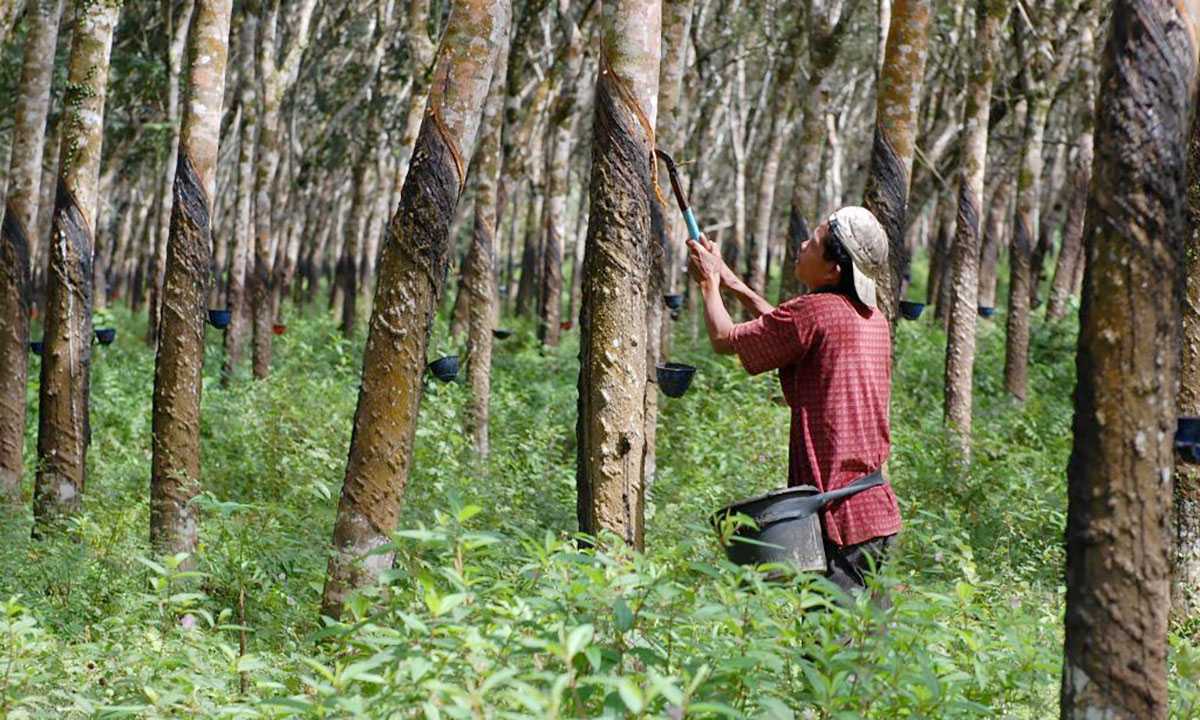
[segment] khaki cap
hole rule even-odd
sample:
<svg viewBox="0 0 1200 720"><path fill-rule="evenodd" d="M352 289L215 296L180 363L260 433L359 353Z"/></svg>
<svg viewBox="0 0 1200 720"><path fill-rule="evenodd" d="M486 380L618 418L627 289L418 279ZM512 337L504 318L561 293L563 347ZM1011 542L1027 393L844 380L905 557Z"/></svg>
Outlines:
<svg viewBox="0 0 1200 720"><path fill-rule="evenodd" d="M857 206L848 206L835 211L829 218L830 230L846 249L852 260L854 287L859 300L869 307L876 307L876 282L887 269L888 247L887 236L879 222L868 209Z"/></svg>

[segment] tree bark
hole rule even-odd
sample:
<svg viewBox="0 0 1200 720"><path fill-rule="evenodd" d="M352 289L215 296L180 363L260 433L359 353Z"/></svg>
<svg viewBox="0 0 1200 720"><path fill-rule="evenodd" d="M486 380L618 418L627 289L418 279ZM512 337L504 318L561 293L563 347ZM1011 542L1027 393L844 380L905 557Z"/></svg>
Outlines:
<svg viewBox="0 0 1200 720"><path fill-rule="evenodd" d="M190 35L188 100L182 121L161 310L161 329L156 360L153 401L150 540L158 552L165 555L194 554L198 543L199 510L190 502L200 491L200 408L207 303L211 258L212 232L210 219L216 187L216 171L232 0L196 0ZM194 565L193 557L184 566Z"/></svg>
<svg viewBox="0 0 1200 720"><path fill-rule="evenodd" d="M234 225L234 244L227 278L226 307L230 312L230 321L224 336L224 362L221 378L222 385L227 386L240 364L247 334L248 308L246 304L246 277L248 258L253 240L251 223L252 219L253 185L258 112L257 107L255 47L257 43L258 19L254 13L247 10L244 15L239 35L241 67L240 88L241 125L239 131L237 198Z"/></svg>
<svg viewBox="0 0 1200 720"><path fill-rule="evenodd" d="M1079 111L1080 128L1069 204L1059 257L1052 283L1046 316L1051 319L1061 318L1065 315L1068 298L1073 294L1076 268L1083 258L1083 234L1088 192L1094 149L1095 68L1094 57L1095 41L1092 27L1089 22L1082 29L1084 36L1081 49L1079 75L1083 99Z"/></svg>
<svg viewBox="0 0 1200 720"><path fill-rule="evenodd" d="M392 219L379 266L380 274L364 356L362 380L344 483L340 499L321 612L337 618L349 592L374 580L391 564L391 554L367 554L389 541L409 476L428 340L443 290L450 257L449 227L464 186L466 165L472 154L498 51L507 41L512 10L508 0L466 0L454 6L439 54L427 110L413 154L413 162L403 187L400 205Z"/></svg>
<svg viewBox="0 0 1200 720"><path fill-rule="evenodd" d="M1012 182L1004 172L996 173L995 184L989 205L980 256L980 274L978 296L979 306L994 308L998 274L998 261L1001 248L1008 246L1006 221L1011 198Z"/></svg>
<svg viewBox="0 0 1200 720"><path fill-rule="evenodd" d="M644 0L619 0L603 5L593 137L590 222L586 249L582 299L577 461L578 515L581 531L595 535L605 530L616 534L632 547L641 548L644 541L644 489L642 485L645 424L647 267L650 259L650 204L656 201L653 191L653 130L656 117L661 35L661 3Z"/></svg>
<svg viewBox="0 0 1200 720"><path fill-rule="evenodd" d="M0 324L0 490L0 501L20 502L26 410L29 326L32 303L32 286L30 272L30 234L36 232L42 170L41 166L58 28L65 0L36 0L29 8L29 27L24 50L19 95L17 99L3 220L0 224L0 317L7 320Z"/></svg>
<svg viewBox="0 0 1200 720"><path fill-rule="evenodd" d="M952 287L945 369L944 418L958 442L958 448L964 457L969 456L972 419L972 382L976 345L976 324L978 300L981 202L986 171L990 101L1000 30L1009 9L1005 0L979 0L976 9L976 37L974 45L977 50L969 82L967 100L964 111L963 166L960 178L956 229L950 257Z"/></svg>
<svg viewBox="0 0 1200 720"><path fill-rule="evenodd" d="M194 0L183 0L178 7L178 15L168 11L167 24L171 39L167 49L167 122L170 133L164 171L160 188L156 240L153 255L153 269L149 281L149 312L146 341L153 346L158 340L162 287L164 280L167 245L170 231L171 205L166 199L173 197L173 186L177 160L180 134L180 112L179 107L180 81L185 45L194 8ZM165 6L170 10L176 9L174 3L168 2Z"/></svg>
<svg viewBox="0 0 1200 720"><path fill-rule="evenodd" d="M877 302L892 328L894 334L901 279L908 262L903 244L909 187L916 139L917 119L928 44L928 30L932 6L931 0L896 0L893 4L886 52L878 90L875 133L864 204L878 219L888 235L890 272L885 272L878 281Z"/></svg>
<svg viewBox="0 0 1200 720"><path fill-rule="evenodd" d="M80 511L85 482L87 449L90 441L89 410L89 380L92 328L92 235L98 202L97 191L110 50L120 7L118 3L89 4L79 2L68 68L68 91L64 99L65 116L62 136L61 165L53 219L39 395L38 464L34 497L35 534L40 534L60 518Z"/></svg>
<svg viewBox="0 0 1200 720"><path fill-rule="evenodd" d="M1200 4L1119 0L1113 4L1113 19L1100 82L1094 174L1085 231L1088 260L1080 317L1072 451L1068 468L1065 646L1060 713L1064 719L1116 718L1165 719L1168 715L1166 649L1169 596L1169 522L1174 436L1181 350L1179 309L1185 298L1184 251L1186 232L1186 161L1190 119L1195 96Z"/></svg>
<svg viewBox="0 0 1200 720"><path fill-rule="evenodd" d="M492 335L498 316L498 300L495 276L497 205L498 185L500 176L501 126L505 97L508 49L501 48L481 123L479 144L473 164L476 171L475 213L471 247L463 276L464 290L470 295L466 302L468 318L467 339L467 377L470 390L470 398L466 414L467 432L472 437L477 458L481 467L486 470L490 447L490 410Z"/></svg>

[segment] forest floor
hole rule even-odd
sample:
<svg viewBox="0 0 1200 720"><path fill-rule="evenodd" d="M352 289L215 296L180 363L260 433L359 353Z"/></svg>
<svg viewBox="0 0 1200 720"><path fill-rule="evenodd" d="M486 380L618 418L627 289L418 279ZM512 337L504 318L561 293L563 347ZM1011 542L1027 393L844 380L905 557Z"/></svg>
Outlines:
<svg viewBox="0 0 1200 720"><path fill-rule="evenodd" d="M1076 323L1034 321L1030 399L1020 407L1003 393L1004 313L979 323L973 466L956 472L941 429L944 335L930 314L898 327L893 402L891 477L906 524L883 580L895 607L834 607L824 585L808 577L773 586L726 563L707 523L709 513L728 502L783 484L788 417L773 375L752 378L693 338L687 314L677 325L674 357L700 368L689 394L677 400L659 396L658 477L647 500L647 554L579 552L575 544L575 422L578 332L567 333L563 347L543 352L524 323L495 349L491 455L487 468L475 467L462 429L466 387L429 381L389 584L355 599L343 624L326 625L317 618L328 544L347 451L361 365L361 342L345 342L323 308L291 318L287 333L275 339L273 374L263 383L240 377L226 390L218 383L221 335L209 329L203 400L203 522L197 574L178 573L174 562L155 561L147 543L153 353L143 342L144 321L116 308L117 342L94 350L92 390L92 439L85 509L62 540L30 542L28 515L7 522L0 550L0 717L187 716L272 717L576 717L1041 718L1056 716L1061 661L1066 463L1070 447ZM1172 717L1200 717L1200 646L1192 628L1171 637ZM27 455L32 472L37 416L29 413ZM429 356L450 347L440 325ZM35 409L38 361L32 361L30 399Z"/></svg>

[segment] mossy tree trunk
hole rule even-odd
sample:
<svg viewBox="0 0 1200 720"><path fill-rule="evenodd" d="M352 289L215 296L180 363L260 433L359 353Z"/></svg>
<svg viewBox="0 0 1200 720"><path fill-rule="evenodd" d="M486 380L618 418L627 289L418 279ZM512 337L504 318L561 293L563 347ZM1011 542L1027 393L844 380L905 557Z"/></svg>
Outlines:
<svg viewBox="0 0 1200 720"><path fill-rule="evenodd" d="M600 66L596 87L589 222L582 295L578 417L577 506L580 530L595 535L603 531L613 532L634 548L644 543L643 455L645 443L646 329L647 274L651 257L650 203L657 202L652 186L654 139L661 44L661 3L644 0L619 0L603 5L599 48Z"/></svg>
<svg viewBox="0 0 1200 720"><path fill-rule="evenodd" d="M894 331L902 276L908 262L904 246L908 196L917 130L917 119L928 46L928 29L933 7L930 0L896 0L892 5L887 47L877 92L876 127L864 202L880 222L888 235L890 272L884 272L878 285L877 302Z"/></svg>
<svg viewBox="0 0 1200 720"><path fill-rule="evenodd" d="M426 364L425 357L434 316L440 304L452 249L448 233L461 195L499 51L507 42L512 11L508 0L464 0L454 6L438 58L428 104L397 211L392 218L379 265L379 278L364 355L362 380L346 472L339 505L321 612L337 618L349 592L374 580L392 563L391 554L368 554L390 540L411 469L413 444Z"/></svg>
<svg viewBox="0 0 1200 720"><path fill-rule="evenodd" d="M43 349L39 391L38 463L34 500L35 534L39 534L59 519L80 511L86 476L86 459L90 438L89 413L89 379L92 334L92 273L93 231L98 205L98 181L110 52L120 7L119 0L77 0L75 26L68 66L68 91L64 99L65 115L62 137L61 164L52 223Z"/></svg>
<svg viewBox="0 0 1200 720"><path fill-rule="evenodd" d="M30 235L36 232L46 121L50 106L50 92L59 24L65 0L36 0L29 7L29 27L24 50L19 94L16 103L7 191L0 232L0 317L6 320L0 324L0 503L10 499L14 504L20 501L26 414L29 326L33 292L30 273Z"/></svg>
<svg viewBox="0 0 1200 720"><path fill-rule="evenodd" d="M195 0L195 11L191 22L187 103L183 115L173 197L155 373L153 404L150 539L157 551L165 555L194 554L198 543L198 510L190 501L200 492L200 408L207 300L209 291L212 237L211 218L216 187L216 171L232 0Z"/></svg>
<svg viewBox="0 0 1200 720"><path fill-rule="evenodd" d="M1169 606L1171 478L1181 350L1180 308L1185 299L1184 256L1187 232L1186 156L1196 89L1200 4L1119 0L1113 4L1112 25L1102 68L1096 128L1096 155L1085 232L1087 263L1080 317L1072 451L1068 467L1065 647L1061 692L1062 719L1116 718L1163 719L1168 717L1167 624Z"/></svg>
<svg viewBox="0 0 1200 720"><path fill-rule="evenodd" d="M945 386L944 414L946 422L956 436L959 450L965 455L969 454L972 416L972 383L976 344L981 204L986 171L990 98L1001 29L1010 6L1003 0L980 0L976 6L976 35L974 45L977 49L969 82L967 100L964 112L963 167L960 175L956 229L950 253L950 271L951 295L948 340L945 361Z"/></svg>

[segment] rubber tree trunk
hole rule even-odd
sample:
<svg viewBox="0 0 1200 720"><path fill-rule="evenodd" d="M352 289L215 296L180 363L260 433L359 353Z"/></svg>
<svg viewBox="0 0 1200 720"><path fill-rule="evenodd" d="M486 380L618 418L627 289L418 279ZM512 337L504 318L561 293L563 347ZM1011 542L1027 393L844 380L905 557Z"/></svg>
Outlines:
<svg viewBox="0 0 1200 720"><path fill-rule="evenodd" d="M1050 106L1049 98L1039 95L1030 101L1026 116L1020 169L1017 180L1017 205L1014 217L1010 259L1009 299L1006 332L1005 389L1019 400L1025 400L1028 384L1028 358L1030 327L1030 289L1032 281L1032 258L1039 220L1038 210L1043 158L1042 150L1046 120Z"/></svg>
<svg viewBox="0 0 1200 720"><path fill-rule="evenodd" d="M546 196L543 209L543 238L544 246L538 335L545 345L555 348L559 343L562 310L563 270L567 219L566 214L569 189L570 152L572 145L572 131L577 107L576 90L583 59L583 37L576 25L570 22L568 47L561 76L559 93L551 107L548 119L550 142L545 171L546 183Z"/></svg>
<svg viewBox="0 0 1200 720"><path fill-rule="evenodd" d="M818 206L823 141L826 135L825 117L836 78L832 69L838 58L849 23L846 17L840 17L842 3L837 0L809 0L808 79L807 91L801 93L803 112L796 151L798 160L792 194L787 235L783 255L782 278L778 299L780 303L798 294L802 289L794 275L793 269L800 246L820 222L816 216L822 211ZM920 60L923 66L925 52L921 49Z"/></svg>
<svg viewBox="0 0 1200 720"><path fill-rule="evenodd" d="M653 155L661 40L661 3L646 0L619 0L603 5L599 48L600 66L596 87L590 195L591 205L582 292L577 461L578 518L581 531L594 535L606 530L638 549L644 543L644 497L642 462L645 442L644 407L647 376L646 337L647 270L650 259L650 203L657 202L652 187L655 160Z"/></svg>
<svg viewBox="0 0 1200 720"><path fill-rule="evenodd" d="M98 181L110 52L120 7L118 3L94 4L80 0L76 12L75 26L68 66L68 91L64 99L66 117L62 134L61 166L52 225L45 322L39 393L38 462L34 499L35 534L40 534L61 517L79 512L85 483L87 450L90 441L89 410L89 378L92 334L92 233L98 202Z"/></svg>
<svg viewBox="0 0 1200 720"><path fill-rule="evenodd" d="M944 382L944 417L957 441L958 448L964 457L969 456L972 419L972 380L976 348L981 202L986 171L990 99L1001 28L1010 7L1004 0L979 0L976 9L975 51L964 112L963 165L960 177L956 228L950 255L951 298Z"/></svg>
<svg viewBox="0 0 1200 720"><path fill-rule="evenodd" d="M360 243L366 232L371 190L369 169L373 162L374 143L364 143L360 150L360 156L354 166L352 196L348 219L344 226L344 239L337 267L338 281L342 288L341 332L346 339L352 337L358 317L357 307L359 296L358 280L359 276L359 257L362 253Z"/></svg>
<svg viewBox="0 0 1200 720"><path fill-rule="evenodd" d="M917 132L917 119L928 46L928 32L932 3L928 0L896 0L892 7L887 47L878 89L875 133L864 203L880 222L888 235L890 271L879 278L877 302L894 331L902 276L908 262L903 245L909 187Z"/></svg>
<svg viewBox="0 0 1200 720"><path fill-rule="evenodd" d="M980 272L978 296L979 306L994 308L998 276L998 265L1001 248L1008 245L1006 220L1009 216L1009 210L1012 188L1012 180L1003 172L997 174L991 200L989 206L980 257Z"/></svg>
<svg viewBox="0 0 1200 720"><path fill-rule="evenodd" d="M8 40L24 10L25 10L26 0L3 0L0 4L0 46L4 45Z"/></svg>
<svg viewBox="0 0 1200 720"><path fill-rule="evenodd" d="M475 211L472 241L463 278L465 292L470 293L466 303L468 316L467 339L467 378L471 393L466 414L467 433L471 436L480 465L486 470L490 447L490 418L491 366L493 334L498 315L498 302L495 274L498 185L500 177L501 127L505 97L508 50L501 48L481 123L479 144L473 164L476 174Z"/></svg>
<svg viewBox="0 0 1200 720"><path fill-rule="evenodd" d="M1079 75L1083 99L1080 105L1078 143L1071 182L1072 186L1060 252L1053 279L1046 313L1049 319L1062 318L1066 313L1068 299L1074 292L1073 282L1077 267L1083 260L1083 244L1082 239L1094 150L1095 67L1094 58L1095 43L1093 30L1089 23L1080 30L1084 35L1081 45Z"/></svg>
<svg viewBox="0 0 1200 720"><path fill-rule="evenodd" d="M253 337L252 371L255 379L265 379L270 372L272 328L274 317L273 297L275 281L273 219L274 203L273 190L281 156L280 115L282 96L295 82L301 56L309 41L309 28L317 0L301 0L298 7L289 6L288 17L296 18L296 27L282 64L275 59L280 7L280 0L268 0L263 3L263 19L259 27L258 70L262 93L256 161L254 220L254 259L250 285Z"/></svg>
<svg viewBox="0 0 1200 720"><path fill-rule="evenodd" d="M663 55L660 67L658 103L655 140L657 146L672 154L681 150L681 133L686 124L682 103L683 78L685 73L694 0L664 0L662 10L662 43ZM686 233L679 215L669 207L664 214L662 227L663 237L658 240L666 249L666 288L669 293L675 292L680 268L685 256ZM667 182L665 168L660 168L659 182L664 186ZM665 340L670 334L664 332L664 355L668 350Z"/></svg>
<svg viewBox="0 0 1200 720"><path fill-rule="evenodd" d="M1193 120L1188 169L1188 216L1190 227L1185 254L1186 296L1182 306L1183 332L1180 389L1178 401L1178 416L1200 416L1200 173L1200 123ZM1174 479L1173 508L1173 536L1171 602L1171 617L1178 622L1186 622L1200 615L1200 465L1189 461L1179 462L1177 457Z"/></svg>
<svg viewBox="0 0 1200 720"><path fill-rule="evenodd" d="M498 52L508 37L511 14L509 0L464 0L453 8L437 62L426 113L396 213L392 218L379 265L379 280L364 355L362 379L344 484L340 498L321 612L337 618L349 592L372 581L393 562L391 553L367 555L390 540L409 475L430 331L440 302L451 253L449 230L464 184L466 167L473 151Z"/></svg>
<svg viewBox="0 0 1200 720"><path fill-rule="evenodd" d="M1085 232L1088 259L1080 317L1072 449L1068 469L1065 647L1061 692L1061 717L1070 720L1101 718L1165 719L1168 715L1167 647L1171 485L1181 346L1180 307L1185 299L1186 163L1189 123L1195 98L1200 2L1177 3L1119 0L1113 3L1112 24L1100 82L1094 174Z"/></svg>
<svg viewBox="0 0 1200 720"><path fill-rule="evenodd" d="M61 113L57 119L53 115L49 118L43 153L36 230L28 239L30 246L30 256L34 263L31 273L31 278L34 290L33 307L44 307L46 280L46 271L48 267L50 230L53 219L61 143L62 125ZM51 106L55 102L52 95Z"/></svg>
<svg viewBox="0 0 1200 720"><path fill-rule="evenodd" d="M216 171L232 0L196 0L189 41L188 99L182 120L161 310L161 329L156 360L153 401L150 536L152 544L161 555L194 554L198 544L199 515L192 501L200 490L200 418L205 325L210 276L212 233L210 222L216 186Z"/></svg>
<svg viewBox="0 0 1200 720"><path fill-rule="evenodd" d="M170 135L159 197L156 239L153 256L153 270L149 280L149 312L146 341L153 346L158 340L162 287L165 270L166 247L168 243L171 205L167 198L172 198L180 134L180 112L179 107L180 81L185 45L194 8L194 0L185 0L179 7L179 14L168 13L167 22L171 39L167 51L167 118ZM175 7L173 3L166 3L167 8Z"/></svg>
<svg viewBox="0 0 1200 720"><path fill-rule="evenodd" d="M252 221L253 185L258 113L255 50L257 40L258 18L253 12L245 11L239 35L241 68L240 89L241 125L239 129L236 216L234 220L234 242L228 273L226 299L226 307L230 312L230 321L224 336L224 361L221 380L223 386L227 386L239 366L247 337L248 308L246 302L246 278L248 259L253 241Z"/></svg>
<svg viewBox="0 0 1200 720"><path fill-rule="evenodd" d="M42 170L41 166L58 28L65 0L36 0L28 9L29 16L18 97L16 103L9 171L3 218L0 228L0 316L8 320L0 325L0 503L10 499L14 504L20 501L26 411L29 327L32 304L32 286L30 272L30 235L36 231Z"/></svg>

